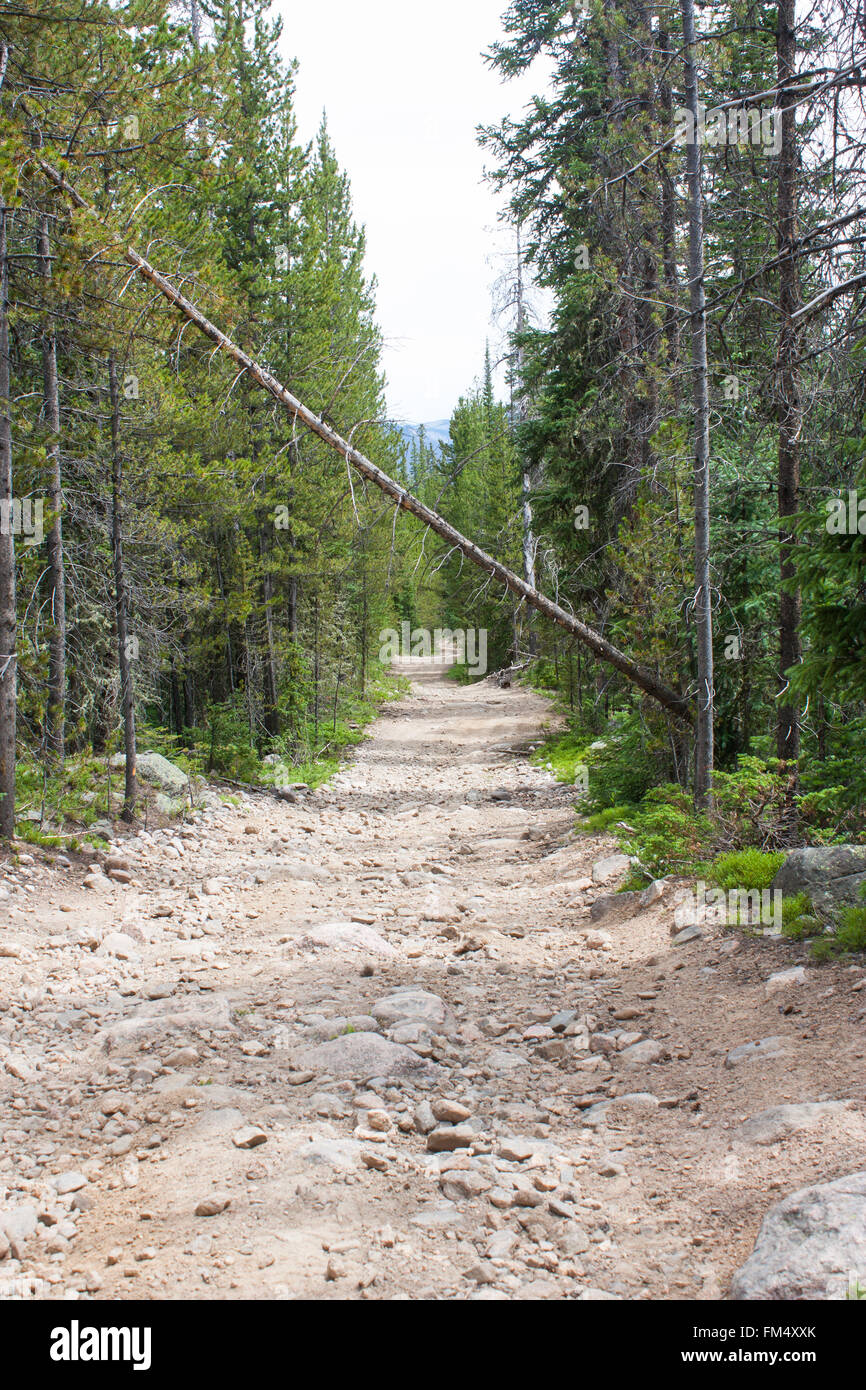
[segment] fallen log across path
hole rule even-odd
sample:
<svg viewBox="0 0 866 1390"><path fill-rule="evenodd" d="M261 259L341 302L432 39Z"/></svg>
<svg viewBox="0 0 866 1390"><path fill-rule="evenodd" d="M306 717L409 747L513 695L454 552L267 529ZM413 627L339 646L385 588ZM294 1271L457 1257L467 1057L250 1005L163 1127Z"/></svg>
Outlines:
<svg viewBox="0 0 866 1390"><path fill-rule="evenodd" d="M194 326L249 375L252 380L278 400L292 416L342 456L348 464L390 498L397 507L415 516L448 544L530 606L576 638L580 642L681 721L692 725L694 712L690 699L663 683L649 668L635 662L600 635L480 548L384 472L346 440L336 430L297 399L275 377L235 344L133 247L124 243L65 177L47 161L37 156L35 161L52 184L75 206L91 215L101 228L112 236L127 262Z"/></svg>

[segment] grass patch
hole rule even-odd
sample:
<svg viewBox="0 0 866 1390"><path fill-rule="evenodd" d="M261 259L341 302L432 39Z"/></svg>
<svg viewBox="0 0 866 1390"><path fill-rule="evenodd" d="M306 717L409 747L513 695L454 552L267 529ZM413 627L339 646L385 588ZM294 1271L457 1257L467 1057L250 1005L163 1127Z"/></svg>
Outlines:
<svg viewBox="0 0 866 1390"><path fill-rule="evenodd" d="M736 889L769 889L786 857L783 852L764 852L756 848L749 848L721 856L711 865L707 880L725 891Z"/></svg>

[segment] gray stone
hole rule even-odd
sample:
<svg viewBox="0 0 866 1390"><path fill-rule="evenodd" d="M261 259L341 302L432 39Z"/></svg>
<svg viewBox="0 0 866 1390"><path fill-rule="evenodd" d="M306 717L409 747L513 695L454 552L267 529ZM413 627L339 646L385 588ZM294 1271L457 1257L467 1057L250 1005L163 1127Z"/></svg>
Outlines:
<svg viewBox="0 0 866 1390"><path fill-rule="evenodd" d="M333 922L314 927L301 938L299 944L300 948L330 949L334 948L362 952L388 958L396 957L398 952L382 935L366 924L347 922Z"/></svg>
<svg viewBox="0 0 866 1390"><path fill-rule="evenodd" d="M458 1124L469 1119L472 1112L468 1107L452 1099L444 1098L439 1098L431 1104L432 1113L438 1122L450 1124Z"/></svg>
<svg viewBox="0 0 866 1390"><path fill-rule="evenodd" d="M427 1150L432 1153L452 1151L458 1148L470 1146L475 1138L475 1132L463 1124L456 1126L439 1126L427 1135Z"/></svg>
<svg viewBox="0 0 866 1390"><path fill-rule="evenodd" d="M844 1102L833 1101L820 1103L786 1104L770 1108L753 1116L738 1127L737 1136L747 1143L764 1145L778 1142L791 1135L812 1129L818 1126L824 1117L845 1113L847 1108Z"/></svg>
<svg viewBox="0 0 866 1390"><path fill-rule="evenodd" d="M595 883L606 883L626 872L631 866L631 861L628 856L621 854L615 854L596 861L592 868L592 878Z"/></svg>
<svg viewBox="0 0 866 1390"><path fill-rule="evenodd" d="M516 1052L502 1048L492 1049L485 1059L486 1066L496 1072L506 1072L529 1066L530 1064L527 1058Z"/></svg>
<svg viewBox="0 0 866 1390"><path fill-rule="evenodd" d="M226 996L209 993L207 996L177 995L166 1000L151 1000L138 1005L129 1016L116 1022L98 1036L105 1051L129 1043L138 1043L145 1039L157 1039L176 1031L187 1033L201 1030L234 1031L231 1006Z"/></svg>
<svg viewBox="0 0 866 1390"><path fill-rule="evenodd" d="M312 1111L319 1116L330 1119L345 1118L351 1114L351 1108L347 1102L339 1096L326 1092L317 1092L310 1098L310 1106Z"/></svg>
<svg viewBox="0 0 866 1390"><path fill-rule="evenodd" d="M377 1022L371 1015L350 1015L347 1020L348 1025L354 1032L376 1032L380 1028Z"/></svg>
<svg viewBox="0 0 866 1390"><path fill-rule="evenodd" d="M427 1025L435 1031L442 1031L443 1027L450 1021L448 1008L438 996L418 988L407 988L396 991L373 1004L371 1011L372 1015L384 1028L407 1021L417 1021Z"/></svg>
<svg viewBox="0 0 866 1390"><path fill-rule="evenodd" d="M362 1145L360 1141L349 1139L321 1139L310 1142L299 1151L299 1155L305 1162L318 1166L330 1167L338 1171L348 1171L357 1168L361 1159Z"/></svg>
<svg viewBox="0 0 866 1390"><path fill-rule="evenodd" d="M526 1140L518 1138L507 1138L502 1140L498 1146L497 1152L499 1156L507 1161L521 1163L528 1161L534 1153L538 1152L538 1145L531 1140Z"/></svg>
<svg viewBox="0 0 866 1390"><path fill-rule="evenodd" d="M35 1205L24 1204L7 1210L0 1210L0 1230L11 1244L23 1245L29 1238L35 1234L37 1227L37 1209Z"/></svg>
<svg viewBox="0 0 866 1390"><path fill-rule="evenodd" d="M799 966L773 973L765 982L765 995L769 998L772 994L786 990L795 986L804 985L807 981L808 976L805 967Z"/></svg>
<svg viewBox="0 0 866 1390"><path fill-rule="evenodd" d="M627 1065L646 1065L661 1062L667 1058L667 1051L661 1043L651 1039L647 1039L625 1048L619 1055Z"/></svg>
<svg viewBox="0 0 866 1390"><path fill-rule="evenodd" d="M440 1186L445 1197L452 1201L467 1200L479 1197L492 1188L492 1182L482 1174L472 1170L446 1170L440 1174Z"/></svg>
<svg viewBox="0 0 866 1390"><path fill-rule="evenodd" d="M594 922L602 921L621 911L633 910L638 901L640 895L636 892L625 892L616 894L606 895L595 900L590 907L590 919Z"/></svg>
<svg viewBox="0 0 866 1390"><path fill-rule="evenodd" d="M654 880L641 892L639 901L642 908L647 909L663 897L668 887L666 880Z"/></svg>
<svg viewBox="0 0 866 1390"><path fill-rule="evenodd" d="M581 1226L576 1224L568 1227L558 1239L558 1245L565 1254L571 1256L577 1256L586 1252L590 1246L588 1234Z"/></svg>
<svg viewBox="0 0 866 1390"><path fill-rule="evenodd" d="M303 1052L298 1060L303 1068L330 1075L336 1078L366 1081L376 1078L419 1080L426 1079L434 1080L439 1075L439 1068L421 1058L412 1049L392 1042L375 1033L353 1033L341 1036Z"/></svg>
<svg viewBox="0 0 866 1390"><path fill-rule="evenodd" d="M425 1100L420 1103L416 1108L414 1114L414 1121L416 1130L422 1135L426 1135L436 1128L437 1121L429 1102Z"/></svg>
<svg viewBox="0 0 866 1390"><path fill-rule="evenodd" d="M861 1171L825 1184L817 1185L797 1191L772 1208L764 1219L751 1256L735 1274L731 1286L731 1297L738 1300L845 1300L851 1273L861 1276L866 1269L866 1172Z"/></svg>
<svg viewBox="0 0 866 1390"><path fill-rule="evenodd" d="M506 1229L494 1233L489 1240L485 1251L487 1259L508 1259L518 1242L517 1237L514 1233Z"/></svg>
<svg viewBox="0 0 866 1390"><path fill-rule="evenodd" d="M63 1195L76 1192L88 1185L88 1179L79 1172L70 1170L59 1175L52 1180L56 1191L59 1195Z"/></svg>
<svg viewBox="0 0 866 1390"><path fill-rule="evenodd" d="M764 1060L772 1060L787 1055L787 1049L782 1038L775 1036L743 1044L733 1049L727 1054L724 1065L728 1070L741 1064L755 1059Z"/></svg>
<svg viewBox="0 0 866 1390"><path fill-rule="evenodd" d="M672 940L672 946L681 946L702 939L704 934L700 927L696 925L689 925L677 931Z"/></svg>
<svg viewBox="0 0 866 1390"><path fill-rule="evenodd" d="M432 1035L429 1027L421 1021L411 1019L400 1022L387 1030L389 1038L396 1043L413 1046L418 1050L425 1049L429 1052L432 1045Z"/></svg>
<svg viewBox="0 0 866 1390"><path fill-rule="evenodd" d="M845 904L860 903L859 891L866 882L866 845L836 845L798 849L789 854L773 881L772 888L791 895L805 893L816 907L826 912L832 912Z"/></svg>

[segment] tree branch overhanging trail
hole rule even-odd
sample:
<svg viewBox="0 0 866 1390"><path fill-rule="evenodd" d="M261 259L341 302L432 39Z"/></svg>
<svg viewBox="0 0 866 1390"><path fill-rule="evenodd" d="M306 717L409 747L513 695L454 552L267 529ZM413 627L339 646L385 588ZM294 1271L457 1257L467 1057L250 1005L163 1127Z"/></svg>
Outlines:
<svg viewBox="0 0 866 1390"><path fill-rule="evenodd" d="M689 698L664 684L649 668L634 662L593 629L580 621L480 548L386 474L295 397L290 391L215 326L133 247L118 241L126 261L164 296L192 324L309 429L394 502L397 507L415 516L454 548L529 605L577 639L681 721L691 725L694 711ZM90 215L103 230L110 231L97 212L55 167L40 157L35 160L44 174L73 204Z"/></svg>

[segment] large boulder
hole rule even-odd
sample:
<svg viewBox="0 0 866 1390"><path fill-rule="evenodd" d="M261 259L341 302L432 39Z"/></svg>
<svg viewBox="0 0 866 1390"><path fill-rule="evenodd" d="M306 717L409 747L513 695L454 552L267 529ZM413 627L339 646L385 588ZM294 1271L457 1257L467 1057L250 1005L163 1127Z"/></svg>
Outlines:
<svg viewBox="0 0 866 1390"><path fill-rule="evenodd" d="M136 755L136 771L139 778L152 784L173 798L187 798L189 790L189 781L187 773L173 764L160 754L153 752L143 752ZM125 769L125 755L118 754L111 758L111 767L118 769Z"/></svg>
<svg viewBox="0 0 866 1390"><path fill-rule="evenodd" d="M861 1278L866 1270L866 1172L861 1171L825 1184L796 1191L770 1210L763 1222L751 1256L735 1274L730 1288L733 1300L845 1300L852 1274Z"/></svg>
<svg viewBox="0 0 866 1390"><path fill-rule="evenodd" d="M326 1074L338 1079L350 1079L365 1082L373 1078L384 1078L411 1082L435 1080L441 1072L439 1067L426 1061L409 1047L389 1041L377 1033L359 1032L344 1035L304 1051L297 1060L301 1068Z"/></svg>
<svg viewBox="0 0 866 1390"><path fill-rule="evenodd" d="M352 922L331 922L312 927L297 943L301 949L330 949L361 952L385 957L395 957L398 953L394 946L384 937L369 925Z"/></svg>
<svg viewBox="0 0 866 1390"><path fill-rule="evenodd" d="M434 1031L442 1032L452 1026L454 1021L447 1006L440 997L417 987L410 986L395 990L385 998L376 1001L371 1010L372 1016L386 1028L411 1020L425 1024Z"/></svg>
<svg viewBox="0 0 866 1390"><path fill-rule="evenodd" d="M779 1105L763 1111L751 1117L738 1127L737 1136L748 1144L766 1145L775 1144L790 1136L817 1128L825 1118L843 1114L848 1110L845 1102L832 1101Z"/></svg>
<svg viewBox="0 0 866 1390"><path fill-rule="evenodd" d="M180 995L165 1000L147 1001L137 1005L132 1011L97 1035L96 1040L106 1052L146 1041L159 1041L173 1033L193 1034L203 1030L226 1032L234 1032L233 1013L228 996L211 994L206 996Z"/></svg>
<svg viewBox="0 0 866 1390"><path fill-rule="evenodd" d="M772 888L786 895L806 894L818 910L831 914L840 907L860 902L860 889L866 882L866 845L837 845L825 847L812 847L796 850L789 854L773 881Z"/></svg>

